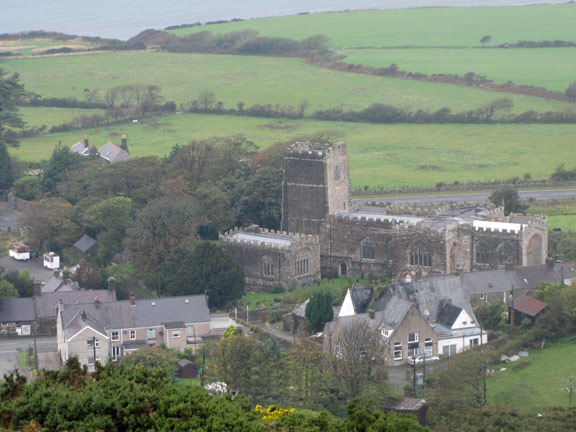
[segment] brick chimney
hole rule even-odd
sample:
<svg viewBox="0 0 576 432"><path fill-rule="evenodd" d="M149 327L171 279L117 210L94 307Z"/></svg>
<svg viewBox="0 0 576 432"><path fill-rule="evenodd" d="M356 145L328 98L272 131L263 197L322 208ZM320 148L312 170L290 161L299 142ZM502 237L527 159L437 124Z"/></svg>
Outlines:
<svg viewBox="0 0 576 432"><path fill-rule="evenodd" d="M87 313L86 311L82 311L81 313L81 317L82 321L86 321L87 319Z"/></svg>
<svg viewBox="0 0 576 432"><path fill-rule="evenodd" d="M85 148L89 148L89 141L87 135L85 135L84 138L84 142Z"/></svg>
<svg viewBox="0 0 576 432"><path fill-rule="evenodd" d="M136 299L133 293L131 291L130 296L130 301L131 305L135 305L136 303Z"/></svg>
<svg viewBox="0 0 576 432"><path fill-rule="evenodd" d="M42 288L43 284L42 281L34 280L34 296L41 296L42 294Z"/></svg>
<svg viewBox="0 0 576 432"><path fill-rule="evenodd" d="M101 304L101 302L98 296L96 296L95 299L95 308L99 308Z"/></svg>
<svg viewBox="0 0 576 432"><path fill-rule="evenodd" d="M121 141L121 146L120 144L121 149L125 150L126 152L130 153L127 144L127 138L126 134L122 134Z"/></svg>

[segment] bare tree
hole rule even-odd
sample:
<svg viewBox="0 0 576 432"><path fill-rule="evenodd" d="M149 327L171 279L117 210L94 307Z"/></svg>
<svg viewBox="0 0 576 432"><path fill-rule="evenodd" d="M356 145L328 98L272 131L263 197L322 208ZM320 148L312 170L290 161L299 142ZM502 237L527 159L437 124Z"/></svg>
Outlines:
<svg viewBox="0 0 576 432"><path fill-rule="evenodd" d="M123 104L128 106L132 105L134 101L136 96L135 93L135 87L131 85L126 85L121 87L119 92Z"/></svg>
<svg viewBox="0 0 576 432"><path fill-rule="evenodd" d="M200 93L198 97L198 101L200 106L204 111L208 111L211 110L216 102L216 97L214 91L205 90Z"/></svg>
<svg viewBox="0 0 576 432"><path fill-rule="evenodd" d="M336 345L333 349L336 358L334 363L336 372L344 388L345 393L351 398L358 396L363 391L365 386L377 377L382 380L386 375L383 363L383 350L378 332L371 327L369 320L363 317L356 317L351 320L340 321L339 333L335 341Z"/></svg>
<svg viewBox="0 0 576 432"><path fill-rule="evenodd" d="M308 100L305 99L301 101L298 106L298 114L299 118L303 118L306 110L308 109L310 105L308 101Z"/></svg>
<svg viewBox="0 0 576 432"><path fill-rule="evenodd" d="M117 100L119 96L119 87L114 87L109 89L108 89L105 96L106 103L108 107L114 107Z"/></svg>
<svg viewBox="0 0 576 432"><path fill-rule="evenodd" d="M98 89L92 89L94 90L87 89L88 91L84 90L84 95L86 99L87 102L91 104L93 103L97 103L100 99L100 90Z"/></svg>

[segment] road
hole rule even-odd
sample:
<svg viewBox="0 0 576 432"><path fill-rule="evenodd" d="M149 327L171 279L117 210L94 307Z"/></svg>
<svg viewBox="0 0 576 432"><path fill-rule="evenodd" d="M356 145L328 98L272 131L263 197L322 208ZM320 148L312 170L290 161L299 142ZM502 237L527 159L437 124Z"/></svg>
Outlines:
<svg viewBox="0 0 576 432"><path fill-rule="evenodd" d="M377 198L355 199L353 200L358 203L363 202L395 203L406 204L438 204L454 202L465 202L486 201L491 193L470 193L468 194L456 194L434 195L412 196L404 196ZM576 198L576 189L559 189L557 190L547 190L519 191L520 199L527 199L532 198L538 200Z"/></svg>
<svg viewBox="0 0 576 432"><path fill-rule="evenodd" d="M5 374L17 368L21 373L25 373L19 365L17 358L17 354L25 351L29 348L34 346L34 338L19 338L17 339L10 339L0 340L0 379ZM58 365L57 344L56 337L39 337L37 340L37 348L40 367L44 367L48 369L57 369Z"/></svg>

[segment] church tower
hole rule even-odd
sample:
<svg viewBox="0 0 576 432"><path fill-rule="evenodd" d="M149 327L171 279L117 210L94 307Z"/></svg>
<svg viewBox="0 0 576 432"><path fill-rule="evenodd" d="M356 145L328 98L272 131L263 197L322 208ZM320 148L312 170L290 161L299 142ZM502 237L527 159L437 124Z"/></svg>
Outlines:
<svg viewBox="0 0 576 432"><path fill-rule="evenodd" d="M283 181L282 214L282 231L319 235L321 223L329 217L327 216L350 209L350 182L346 143L340 142L332 144L315 144L309 143L294 143L287 152Z"/></svg>

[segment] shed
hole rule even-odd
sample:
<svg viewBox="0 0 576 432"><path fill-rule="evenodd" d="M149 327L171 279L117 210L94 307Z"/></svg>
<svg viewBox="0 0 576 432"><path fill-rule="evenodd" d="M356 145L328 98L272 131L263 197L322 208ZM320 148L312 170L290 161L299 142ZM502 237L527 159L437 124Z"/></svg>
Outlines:
<svg viewBox="0 0 576 432"><path fill-rule="evenodd" d="M412 398L407 397L395 405L389 408L390 411L392 411L403 414L409 414L414 415L422 426L426 426L426 418L428 407L424 399Z"/></svg>
<svg viewBox="0 0 576 432"><path fill-rule="evenodd" d="M73 246L81 253L86 256L94 254L96 249L97 241L85 233Z"/></svg>
<svg viewBox="0 0 576 432"><path fill-rule="evenodd" d="M520 325L523 320L527 318L533 323L538 315L546 308L547 304L529 296L521 296L513 300L513 306L509 308L510 323L513 325Z"/></svg>
<svg viewBox="0 0 576 432"><path fill-rule="evenodd" d="M178 362L178 367L177 376L182 379L191 378L195 378L196 376L196 367L194 363L187 359L182 360Z"/></svg>

